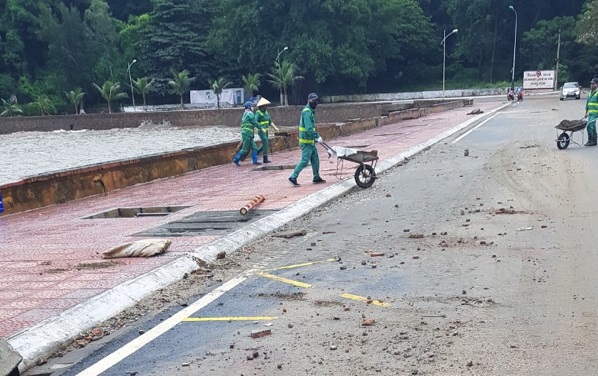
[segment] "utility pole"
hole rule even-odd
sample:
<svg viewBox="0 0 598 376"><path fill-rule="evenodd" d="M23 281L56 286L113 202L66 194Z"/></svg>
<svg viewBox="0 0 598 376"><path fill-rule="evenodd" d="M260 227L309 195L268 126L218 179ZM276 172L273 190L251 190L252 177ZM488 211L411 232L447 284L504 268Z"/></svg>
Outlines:
<svg viewBox="0 0 598 376"><path fill-rule="evenodd" d="M560 49L560 43L561 33L561 29L559 29L558 40L557 48L556 67L555 76L554 89L555 91L558 90L558 75L559 69Z"/></svg>

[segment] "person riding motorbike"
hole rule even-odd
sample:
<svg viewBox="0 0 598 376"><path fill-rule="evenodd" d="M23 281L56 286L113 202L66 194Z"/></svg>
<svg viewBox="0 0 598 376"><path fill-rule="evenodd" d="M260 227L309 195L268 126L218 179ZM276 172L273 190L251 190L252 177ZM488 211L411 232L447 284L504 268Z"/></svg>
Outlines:
<svg viewBox="0 0 598 376"><path fill-rule="evenodd" d="M522 101L523 99L523 89L520 87L519 86L516 90L517 99L518 101Z"/></svg>
<svg viewBox="0 0 598 376"><path fill-rule="evenodd" d="M512 88L509 88L509 90L507 94L507 98L509 101L514 100L515 96L514 98L514 92Z"/></svg>

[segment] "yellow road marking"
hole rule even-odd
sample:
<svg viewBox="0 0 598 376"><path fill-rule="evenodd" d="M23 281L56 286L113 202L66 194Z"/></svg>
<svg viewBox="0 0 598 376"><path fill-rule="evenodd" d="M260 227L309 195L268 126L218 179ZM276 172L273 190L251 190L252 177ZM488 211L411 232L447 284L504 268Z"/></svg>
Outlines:
<svg viewBox="0 0 598 376"><path fill-rule="evenodd" d="M193 317L189 317L181 320L183 322L197 322L220 321L261 321L276 320L278 317L203 317L197 318Z"/></svg>
<svg viewBox="0 0 598 376"><path fill-rule="evenodd" d="M360 296L346 293L344 293L340 295L341 297L353 300L359 301L368 302L368 298ZM369 304L385 307L389 306L389 304L378 300L371 300Z"/></svg>
<svg viewBox="0 0 598 376"><path fill-rule="evenodd" d="M312 285L310 284L297 281L273 275L268 273L262 272L257 272L256 274L263 277L275 280L281 282L289 284L297 287L308 288L312 287Z"/></svg>
<svg viewBox="0 0 598 376"><path fill-rule="evenodd" d="M308 262L299 264L284 266L278 268L270 269L274 271L277 270L290 269L308 266L319 264L326 262L330 262L335 261L337 260L333 258L330 259L325 260L327 261L322 261Z"/></svg>

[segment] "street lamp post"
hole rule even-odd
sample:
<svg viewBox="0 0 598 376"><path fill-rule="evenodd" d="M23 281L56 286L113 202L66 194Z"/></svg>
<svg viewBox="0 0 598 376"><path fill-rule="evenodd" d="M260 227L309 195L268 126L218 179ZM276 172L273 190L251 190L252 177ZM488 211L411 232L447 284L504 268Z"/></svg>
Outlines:
<svg viewBox="0 0 598 376"><path fill-rule="evenodd" d="M281 50L277 50L278 52L276 59L277 68L280 69L280 63L279 58L282 53L287 50L288 50L288 46L286 46L280 51ZM282 88L280 90L280 101L281 105L284 105L283 101L283 97Z"/></svg>
<svg viewBox="0 0 598 376"><path fill-rule="evenodd" d="M454 29L452 32L447 35L445 29L444 32L444 37L441 43L443 46L443 70L442 89L442 97L444 100L445 96L445 75L446 55L446 39L451 35L458 32L458 29Z"/></svg>
<svg viewBox="0 0 598 376"><path fill-rule="evenodd" d="M134 108L134 112L136 112L136 109L134 96L132 80L131 73L131 66L137 62L137 60L135 59L130 63L128 65L128 72L130 81L130 85L132 102Z"/></svg>
<svg viewBox="0 0 598 376"><path fill-rule="evenodd" d="M517 31L517 23L518 25L517 16L517 12L513 6L509 6L509 10L510 9L515 12L515 29L514 40L513 55L512 76L512 81L511 90L515 91L514 90L514 85L515 71L516 51Z"/></svg>
<svg viewBox="0 0 598 376"><path fill-rule="evenodd" d="M285 51L288 50L288 46L285 46L282 51L278 51L277 57L276 60L277 64L280 64L279 59L280 55Z"/></svg>

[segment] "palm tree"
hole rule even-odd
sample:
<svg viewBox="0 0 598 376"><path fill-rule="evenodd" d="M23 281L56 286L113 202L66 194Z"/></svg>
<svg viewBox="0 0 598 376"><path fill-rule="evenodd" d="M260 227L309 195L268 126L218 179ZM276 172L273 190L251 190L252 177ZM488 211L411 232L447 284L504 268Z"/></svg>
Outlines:
<svg viewBox="0 0 598 376"><path fill-rule="evenodd" d="M295 81L304 78L303 76L295 76L295 72L297 68L295 64L283 60L282 65L275 61L275 66L271 73L266 74L272 79L268 80L274 87L280 91L281 95L281 104L288 105L288 95L287 91L288 87L294 85Z"/></svg>
<svg viewBox="0 0 598 376"><path fill-rule="evenodd" d="M86 93L81 91L83 90L79 87L78 87L74 90L69 91L71 92L64 92L68 100L73 104L75 112L75 114L79 114L79 106L82 102L83 98Z"/></svg>
<svg viewBox="0 0 598 376"><path fill-rule="evenodd" d="M246 76L242 75L242 79L244 86L245 90L250 93L250 97L253 97L254 92L258 91L261 83L260 81L261 79L261 74L257 73L255 74L249 74Z"/></svg>
<svg viewBox="0 0 598 376"><path fill-rule="evenodd" d="M189 71L185 70L178 72L171 68L171 72L173 76L171 80L168 81L168 83L171 87L171 92L180 96L180 101L181 109L184 109L183 96L189 89L189 87L195 79L194 77L189 77Z"/></svg>
<svg viewBox="0 0 598 376"><path fill-rule="evenodd" d="M7 101L3 99L1 99L2 103L2 107L3 111L0 114L0 116L7 116L11 117L16 115L17 114L22 114L23 112L20 108L16 101Z"/></svg>
<svg viewBox="0 0 598 376"><path fill-rule="evenodd" d="M142 95L144 109L147 110L146 99L146 97L150 90L155 80L154 79L150 79L146 77L142 77L137 79L133 81L135 88L136 91Z"/></svg>
<svg viewBox="0 0 598 376"><path fill-rule="evenodd" d="M123 99L128 98L127 94L121 91L120 84L109 81L104 82L104 83L101 87L95 83L92 85L99 91L102 96L106 101L108 105L109 113L111 113L111 102Z"/></svg>
<svg viewBox="0 0 598 376"><path fill-rule="evenodd" d="M217 108L220 109L220 95L223 91L225 88L229 87L232 83L221 77L211 83L211 87L212 91L216 94L217 98Z"/></svg>
<svg viewBox="0 0 598 376"><path fill-rule="evenodd" d="M50 113L55 113L56 111L54 104L48 96L44 94L42 94L37 96L34 102L35 105L39 108L41 115L42 116L47 115L45 114L50 115Z"/></svg>

